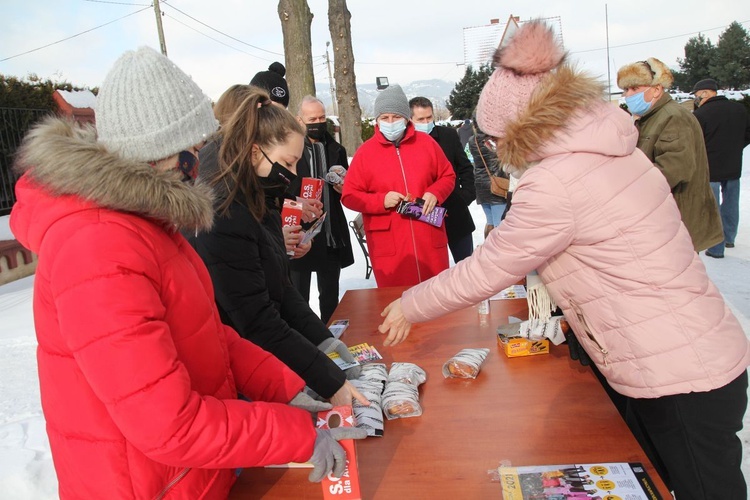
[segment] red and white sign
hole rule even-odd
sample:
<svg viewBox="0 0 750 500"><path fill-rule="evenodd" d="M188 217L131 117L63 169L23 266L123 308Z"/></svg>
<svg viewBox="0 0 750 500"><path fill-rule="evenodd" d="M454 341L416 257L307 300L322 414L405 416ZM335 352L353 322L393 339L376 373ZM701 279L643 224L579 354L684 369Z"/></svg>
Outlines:
<svg viewBox="0 0 750 500"><path fill-rule="evenodd" d="M309 177L303 177L301 184L300 197L304 199L312 199L321 200L324 181L320 179Z"/></svg>
<svg viewBox="0 0 750 500"><path fill-rule="evenodd" d="M283 227L290 226L301 225L303 210L302 203L289 199L285 199L283 205L281 212L282 224Z"/></svg>
<svg viewBox="0 0 750 500"><path fill-rule="evenodd" d="M329 473L321 482L323 490L324 499L329 500L337 499L357 500L361 499L356 452L354 440L350 439L338 442L346 450L347 462L344 472L340 478L335 478ZM351 406L337 406L326 412L318 412L316 426L322 429L329 429L339 427L355 427L355 421Z"/></svg>

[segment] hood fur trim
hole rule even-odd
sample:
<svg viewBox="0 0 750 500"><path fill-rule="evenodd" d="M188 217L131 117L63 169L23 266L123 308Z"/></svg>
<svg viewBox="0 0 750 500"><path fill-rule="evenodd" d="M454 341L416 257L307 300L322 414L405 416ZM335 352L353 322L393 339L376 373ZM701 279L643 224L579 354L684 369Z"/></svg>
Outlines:
<svg viewBox="0 0 750 500"><path fill-rule="evenodd" d="M528 168L529 158L537 154L563 130L577 114L584 112L591 103L601 101L604 97L605 88L603 83L567 64L563 64L544 78L535 89L527 106L513 121L507 124L504 136L498 141L498 155L502 164Z"/></svg>
<svg viewBox="0 0 750 500"><path fill-rule="evenodd" d="M75 195L109 209L134 213L159 221L166 225L188 230L204 230L211 227L213 220L213 193L210 187L200 184L190 186L182 182L179 172L173 171L158 171L147 163L124 159L112 153L97 142L95 129L91 126L81 126L70 121L56 117L50 117L38 124L26 135L19 150L14 168L19 175L27 173L37 182L56 195Z"/></svg>

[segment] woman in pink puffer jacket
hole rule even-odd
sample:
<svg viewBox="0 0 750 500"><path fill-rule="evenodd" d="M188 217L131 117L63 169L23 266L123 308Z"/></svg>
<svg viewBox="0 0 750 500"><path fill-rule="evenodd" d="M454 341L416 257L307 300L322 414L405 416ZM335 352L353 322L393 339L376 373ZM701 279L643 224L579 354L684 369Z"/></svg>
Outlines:
<svg viewBox="0 0 750 500"><path fill-rule="evenodd" d="M747 367L750 362L750 343L697 256L668 186L659 170L636 148L638 133L626 112L603 100L603 85L568 65L552 31L541 22L530 22L521 27L508 46L495 55L496 70L481 93L477 114L479 126L497 140L498 157L512 175L520 178L509 215L470 259L407 291L384 311L386 318L379 330L388 333L385 345L397 344L407 337L411 323L429 320L481 301L537 270L552 299L561 307L579 341L611 386L628 400L666 469L665 480L679 499L746 499L746 488L741 469L742 445L737 436L747 404Z"/></svg>

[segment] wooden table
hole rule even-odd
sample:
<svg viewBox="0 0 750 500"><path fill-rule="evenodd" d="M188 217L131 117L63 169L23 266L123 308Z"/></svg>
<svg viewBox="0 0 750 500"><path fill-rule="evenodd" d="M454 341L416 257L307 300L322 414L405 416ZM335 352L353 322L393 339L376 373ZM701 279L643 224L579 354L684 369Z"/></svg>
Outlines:
<svg viewBox="0 0 750 500"><path fill-rule="evenodd" d="M507 460L512 466L605 462L642 462L664 498L672 498L668 491L591 371L569 359L567 346L552 347L551 354L508 359L496 344L496 327L507 322L507 316L527 317L526 300L492 301L489 323L482 326L475 306L414 327L405 343L389 348L382 346L383 337L377 330L383 308L402 293L402 287L347 291L332 319L350 319L350 326L341 338L349 345L366 342L376 346L389 366L392 361L414 362L426 370L429 379L420 388L421 417L386 421L384 438L371 437L356 443L363 499L469 499L502 498L500 483L491 482L487 472ZM231 499L271 498L280 499L322 498L321 485L307 482L308 469L255 469L245 469L232 492ZM461 348L489 347L490 352L476 380L445 379L441 373L442 364Z"/></svg>

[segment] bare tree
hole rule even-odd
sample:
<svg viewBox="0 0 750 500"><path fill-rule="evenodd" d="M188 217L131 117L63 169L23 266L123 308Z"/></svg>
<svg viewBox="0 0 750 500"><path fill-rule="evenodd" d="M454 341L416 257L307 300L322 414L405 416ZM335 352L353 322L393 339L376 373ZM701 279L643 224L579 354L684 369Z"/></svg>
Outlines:
<svg viewBox="0 0 750 500"><path fill-rule="evenodd" d="M361 113L363 117L371 117L374 113L374 105L371 103L366 102L362 105L361 106Z"/></svg>
<svg viewBox="0 0 750 500"><path fill-rule="evenodd" d="M433 99L434 115L434 120L439 121L447 120L450 116L450 112L445 105L443 99Z"/></svg>
<svg viewBox="0 0 750 500"><path fill-rule="evenodd" d="M311 38L311 24L313 17L306 0L279 0L278 13L282 28L286 70L286 77L290 93L289 109L292 113L296 113L302 98L306 95L315 95L315 85L312 61Z"/></svg>
<svg viewBox="0 0 750 500"><path fill-rule="evenodd" d="M336 87L336 98L339 110L339 119L341 126L341 142L347 151L349 155L353 155L362 142L361 135L361 111L358 99L354 69L354 59L351 38L351 15L347 8L346 0L329 0L328 19L334 54L334 76Z"/></svg>

